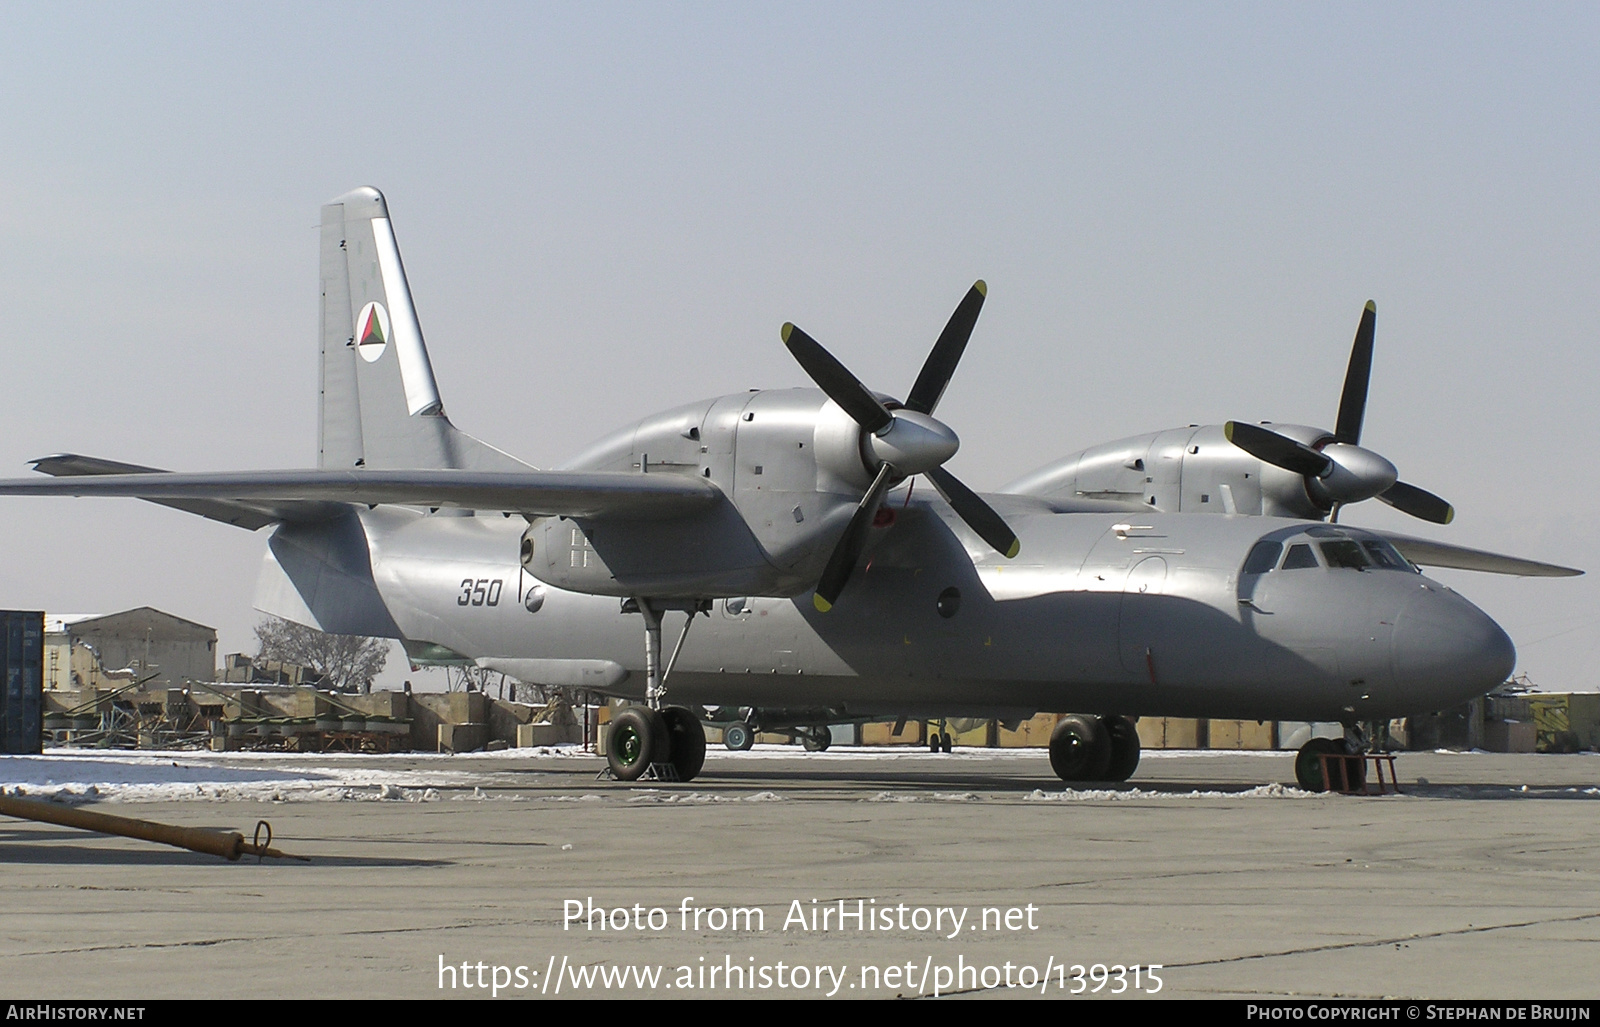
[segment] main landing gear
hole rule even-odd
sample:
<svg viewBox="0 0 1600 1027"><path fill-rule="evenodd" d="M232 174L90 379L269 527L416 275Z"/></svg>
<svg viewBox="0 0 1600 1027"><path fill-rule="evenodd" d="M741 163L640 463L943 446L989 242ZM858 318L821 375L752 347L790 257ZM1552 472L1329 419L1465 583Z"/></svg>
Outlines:
<svg viewBox="0 0 1600 1027"><path fill-rule="evenodd" d="M625 600L621 612L642 614L645 623L646 645L646 705L623 708L609 723L607 738L607 758L611 773L620 781L634 781L650 773L658 780L690 781L699 774L705 761L706 741L703 726L690 709L665 705L665 681L681 650L696 613L709 612L709 603L666 603L643 599ZM662 614L670 608L686 612L685 626L664 670L660 662L660 631Z"/></svg>
<svg viewBox="0 0 1600 1027"><path fill-rule="evenodd" d="M1140 755L1140 744L1133 720L1120 716L1072 715L1061 719L1052 733L1049 749L1052 768L1063 781L1100 781L1117 782L1127 780L1137 768Z"/></svg>

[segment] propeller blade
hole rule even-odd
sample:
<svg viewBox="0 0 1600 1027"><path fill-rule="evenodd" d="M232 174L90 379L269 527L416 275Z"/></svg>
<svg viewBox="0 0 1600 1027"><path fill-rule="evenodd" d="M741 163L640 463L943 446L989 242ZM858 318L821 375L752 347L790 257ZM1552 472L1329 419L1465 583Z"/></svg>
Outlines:
<svg viewBox="0 0 1600 1027"><path fill-rule="evenodd" d="M925 414L932 414L953 375L971 335L986 296L987 288L984 281L980 280L973 285L954 311L927 358L905 403L905 408Z"/></svg>
<svg viewBox="0 0 1600 1027"><path fill-rule="evenodd" d="M924 472L961 519L989 545L1009 559L1016 557L1020 550L1020 542L1006 523L987 503L949 472L940 467Z"/></svg>
<svg viewBox="0 0 1600 1027"><path fill-rule="evenodd" d="M836 546L818 582L813 599L815 608L821 612L828 612L837 601L864 549L868 533L894 470L892 466L886 463L880 467L877 475Z"/></svg>
<svg viewBox="0 0 1600 1027"><path fill-rule="evenodd" d="M785 323L781 331L782 339L796 360L821 389L866 431L876 434L892 423L893 417L884 405L849 371L816 341L792 323Z"/></svg>
<svg viewBox="0 0 1600 1027"><path fill-rule="evenodd" d="M1375 331L1376 308L1374 301L1368 300L1356 333L1339 406L1335 434L1336 441L1359 445L1368 391Z"/></svg>
<svg viewBox="0 0 1600 1027"><path fill-rule="evenodd" d="M1454 518L1454 508L1443 499L1422 489L1397 480L1394 485L1377 497L1385 503L1409 515L1438 524L1449 524Z"/></svg>
<svg viewBox="0 0 1600 1027"><path fill-rule="evenodd" d="M1246 422L1228 421L1224 427L1225 436L1230 442L1266 463L1306 476L1321 477L1332 469L1333 464L1330 459L1310 447L1272 431Z"/></svg>

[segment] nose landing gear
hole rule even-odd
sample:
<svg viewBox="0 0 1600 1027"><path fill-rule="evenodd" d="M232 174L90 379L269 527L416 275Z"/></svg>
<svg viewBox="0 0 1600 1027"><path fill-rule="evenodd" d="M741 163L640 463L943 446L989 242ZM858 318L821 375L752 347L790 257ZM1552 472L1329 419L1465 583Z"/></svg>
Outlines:
<svg viewBox="0 0 1600 1027"><path fill-rule="evenodd" d="M1296 782L1303 790L1318 793L1328 790L1330 785L1338 791L1364 791L1366 778L1366 761L1361 747L1346 740L1326 738L1313 738L1298 750L1295 761ZM1323 762L1327 762L1327 776L1324 775ZM1324 757L1345 757L1324 760Z"/></svg>

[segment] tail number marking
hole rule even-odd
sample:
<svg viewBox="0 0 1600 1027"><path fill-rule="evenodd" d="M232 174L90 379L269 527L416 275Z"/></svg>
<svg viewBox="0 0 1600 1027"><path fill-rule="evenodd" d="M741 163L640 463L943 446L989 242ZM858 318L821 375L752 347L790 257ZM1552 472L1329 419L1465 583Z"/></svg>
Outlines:
<svg viewBox="0 0 1600 1027"><path fill-rule="evenodd" d="M462 579L460 586L461 591L457 599L457 606L497 606L500 600L503 584L503 579L469 579Z"/></svg>

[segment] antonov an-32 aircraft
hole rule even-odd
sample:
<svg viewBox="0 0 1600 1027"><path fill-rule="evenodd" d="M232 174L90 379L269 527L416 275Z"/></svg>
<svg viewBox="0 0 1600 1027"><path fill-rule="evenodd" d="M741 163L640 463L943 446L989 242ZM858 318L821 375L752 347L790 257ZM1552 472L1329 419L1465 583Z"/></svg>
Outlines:
<svg viewBox="0 0 1600 1027"><path fill-rule="evenodd" d="M1507 633L1463 597L1418 572L1416 563L1526 575L1576 574L1575 570L1334 523L1339 505L1377 496L1425 519L1448 520L1444 501L1398 481L1392 464L1358 445L1371 350L1372 306L1363 319L1336 430L1243 424L1178 429L1089 449L981 498L943 468L959 439L933 415L971 334L987 290L981 281L961 301L903 401L869 389L799 327L784 325L782 339L818 388L744 392L680 406L621 428L556 470L539 471L455 428L445 414L382 194L362 187L323 206L321 226L321 397L317 469L186 474L68 454L35 461L45 478L0 481L3 495L132 496L252 530L272 528L255 605L263 611L327 631L401 639L414 659L470 661L525 681L635 699L608 726L608 760L618 779L693 777L703 768L706 734L691 706L811 711L812 724L884 716L1024 718L1038 711L1065 712L1050 743L1051 766L1063 780L1126 780L1138 763L1137 715L1343 722L1359 746L1358 722L1450 707L1502 683L1515 664ZM1302 784L1322 788L1318 758L1342 743L1317 738L1296 759Z"/></svg>

